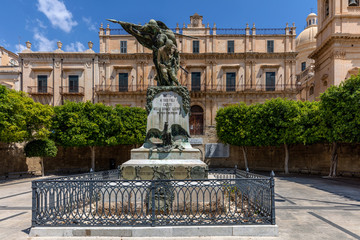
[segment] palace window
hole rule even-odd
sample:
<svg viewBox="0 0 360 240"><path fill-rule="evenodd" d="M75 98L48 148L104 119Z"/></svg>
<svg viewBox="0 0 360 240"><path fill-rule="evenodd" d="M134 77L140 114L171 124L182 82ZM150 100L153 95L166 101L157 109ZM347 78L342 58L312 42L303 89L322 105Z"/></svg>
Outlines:
<svg viewBox="0 0 360 240"><path fill-rule="evenodd" d="M69 92L71 93L75 93L79 92L79 79L78 75L70 75L69 78Z"/></svg>
<svg viewBox="0 0 360 240"><path fill-rule="evenodd" d="M227 52L230 53L234 53L234 42L235 41L231 40L227 42L228 47L227 50L228 48Z"/></svg>
<svg viewBox="0 0 360 240"><path fill-rule="evenodd" d="M191 75L191 91L197 91L197 92L201 90L201 73L199 72L192 72Z"/></svg>
<svg viewBox="0 0 360 240"><path fill-rule="evenodd" d="M127 92L128 90L128 73L119 73L119 92Z"/></svg>
<svg viewBox="0 0 360 240"><path fill-rule="evenodd" d="M120 41L120 53L127 53L127 41Z"/></svg>
<svg viewBox="0 0 360 240"><path fill-rule="evenodd" d="M275 72L266 72L266 91L275 91Z"/></svg>
<svg viewBox="0 0 360 240"><path fill-rule="evenodd" d="M193 40L193 53L199 53L199 41L195 40L194 42Z"/></svg>
<svg viewBox="0 0 360 240"><path fill-rule="evenodd" d="M234 72L228 72L230 73L226 73L226 90L227 92L234 91L235 91L236 87L236 73Z"/></svg>
<svg viewBox="0 0 360 240"><path fill-rule="evenodd" d="M349 0L349 2L348 6L359 6L359 0Z"/></svg>
<svg viewBox="0 0 360 240"><path fill-rule="evenodd" d="M301 65L301 71L304 71L306 68L306 62L302 62Z"/></svg>
<svg viewBox="0 0 360 240"><path fill-rule="evenodd" d="M38 82L37 89L38 87L38 92L41 93L47 93L47 75L38 75L37 78Z"/></svg>
<svg viewBox="0 0 360 240"><path fill-rule="evenodd" d="M268 40L267 43L267 52L269 53L273 53L274 51L274 41L272 40Z"/></svg>

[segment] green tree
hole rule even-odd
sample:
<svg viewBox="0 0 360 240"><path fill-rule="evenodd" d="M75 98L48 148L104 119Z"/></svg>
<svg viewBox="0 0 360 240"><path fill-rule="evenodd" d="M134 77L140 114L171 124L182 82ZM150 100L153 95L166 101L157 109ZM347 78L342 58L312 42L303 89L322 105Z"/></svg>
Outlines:
<svg viewBox="0 0 360 240"><path fill-rule="evenodd" d="M248 167L247 146L254 146L252 139L250 135L250 130L251 126L250 121L251 116L250 109L251 108L244 103L241 103L237 105L228 106L218 110L216 117L216 125L217 135L220 141L229 144L237 146L241 146L243 152L245 167L246 170Z"/></svg>
<svg viewBox="0 0 360 240"><path fill-rule="evenodd" d="M80 147L89 146L91 150L91 166L95 171L95 154L96 146L108 146L122 144L131 144L142 143L145 137L146 127L146 114L145 110L138 108L133 108L117 106L116 109L110 106L106 106L100 103L94 104L90 102L82 103L66 102L64 105L55 107L55 114L52 127L53 132L52 136L56 143L63 146L67 146Z"/></svg>
<svg viewBox="0 0 360 240"><path fill-rule="evenodd" d="M321 115L324 121L324 136L327 141L332 144L331 164L329 176L335 177L336 175L338 160L338 143L360 143L360 75L355 76L351 76L351 78L343 82L338 86L332 86L325 91L320 97L320 105Z"/></svg>
<svg viewBox="0 0 360 240"><path fill-rule="evenodd" d="M43 158L46 157L55 157L57 154L57 148L54 142L48 139L44 139L46 140L34 140L27 143L24 150L27 157L40 157L41 159L42 172L42 176L44 176L44 163Z"/></svg>
<svg viewBox="0 0 360 240"><path fill-rule="evenodd" d="M116 117L112 110L112 107L101 104L93 104L89 102L81 102L77 103L73 102L66 102L64 105L55 107L55 115L52 120L52 128L53 132L52 137L57 144L67 147L69 146L76 147L80 147L89 146L91 151L91 166L95 171L95 147L97 146L116 145L116 137L112 134L112 130L117 127L122 128L120 120L117 126L112 125L112 119Z"/></svg>
<svg viewBox="0 0 360 240"><path fill-rule="evenodd" d="M296 102L299 106L300 114L298 123L300 132L299 138L299 142L305 145L311 144L324 141L324 122L321 116L320 108L320 102L316 101L311 102L307 101L303 102L301 101Z"/></svg>
<svg viewBox="0 0 360 240"><path fill-rule="evenodd" d="M272 99L265 102L262 107L259 108L259 114L256 115L261 118L261 121L257 121L259 125L256 129L262 128L262 131L260 131L261 141L257 141L261 144L271 146L284 145L285 154L284 169L286 174L290 173L289 172L289 149L291 145L295 144L300 142L301 131L298 123L300 118L299 104L296 101L279 98L275 99Z"/></svg>
<svg viewBox="0 0 360 240"><path fill-rule="evenodd" d="M49 129L51 121L50 121L53 114L53 107L36 103L29 97L25 93L7 89L6 87L0 85L0 141L8 143L29 141L35 139L46 139L50 133Z"/></svg>
<svg viewBox="0 0 360 240"><path fill-rule="evenodd" d="M217 133L220 140L233 145L242 146L246 168L247 164L246 146L273 146L284 145L285 153L285 160L284 167L285 173L289 173L289 148L294 144L303 142L304 144L317 141L317 133L314 127L307 129L308 125L311 125L314 120L320 118L317 116L318 104L297 102L295 101L278 98L266 101L264 104L258 104L247 106L243 103L236 105L227 107L218 111L216 119L217 125ZM307 113L302 117L301 113ZM307 112L308 107L311 111Z"/></svg>
<svg viewBox="0 0 360 240"><path fill-rule="evenodd" d="M120 120L123 127L122 128L114 129L114 131L118 130L117 134L116 132L117 143L126 145L133 144L141 144L144 142L146 134L147 115L146 110L136 107L129 107L118 105L115 108L115 113L117 118L113 120L117 121Z"/></svg>

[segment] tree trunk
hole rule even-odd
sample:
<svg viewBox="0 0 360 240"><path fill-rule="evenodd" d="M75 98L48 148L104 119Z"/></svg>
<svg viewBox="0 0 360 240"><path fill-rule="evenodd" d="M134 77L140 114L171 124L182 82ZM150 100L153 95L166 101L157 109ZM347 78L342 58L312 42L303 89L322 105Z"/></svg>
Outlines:
<svg viewBox="0 0 360 240"><path fill-rule="evenodd" d="M337 142L333 142L332 145L332 150L331 161L331 165L329 175L329 177L336 177L337 166L338 160L338 155L337 150L338 146Z"/></svg>
<svg viewBox="0 0 360 240"><path fill-rule="evenodd" d="M95 146L90 146L91 152L91 167L94 172L95 170Z"/></svg>
<svg viewBox="0 0 360 240"><path fill-rule="evenodd" d="M41 159L41 165L42 171L41 169L42 177L44 177L44 160L42 156Z"/></svg>
<svg viewBox="0 0 360 240"><path fill-rule="evenodd" d="M285 174L289 174L289 169L288 165L289 161L289 148L287 144L284 144L285 150L285 163L284 167L285 171Z"/></svg>
<svg viewBox="0 0 360 240"><path fill-rule="evenodd" d="M247 148L244 146L242 146L243 155L244 157L245 169L248 169L248 163L247 152Z"/></svg>

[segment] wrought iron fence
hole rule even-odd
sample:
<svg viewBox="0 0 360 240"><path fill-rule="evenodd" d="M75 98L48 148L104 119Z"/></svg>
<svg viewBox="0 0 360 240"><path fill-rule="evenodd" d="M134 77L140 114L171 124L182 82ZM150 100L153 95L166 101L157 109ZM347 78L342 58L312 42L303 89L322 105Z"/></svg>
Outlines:
<svg viewBox="0 0 360 240"><path fill-rule="evenodd" d="M189 225L224 225L247 224L275 224L274 187L274 177L264 177L259 175L250 178L252 174L233 169L223 172L210 170L209 179L195 180L125 180L119 179L120 171L116 170L96 173L92 173L52 179L32 181L32 226L166 226Z"/></svg>

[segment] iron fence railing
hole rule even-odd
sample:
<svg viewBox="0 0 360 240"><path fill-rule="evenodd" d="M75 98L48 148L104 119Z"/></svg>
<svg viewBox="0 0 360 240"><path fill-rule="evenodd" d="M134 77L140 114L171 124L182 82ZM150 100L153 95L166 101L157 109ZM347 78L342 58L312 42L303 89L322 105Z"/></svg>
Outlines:
<svg viewBox="0 0 360 240"><path fill-rule="evenodd" d="M199 180L134 180L130 181L119 179L120 171L117 170L51 179L32 181L32 226L166 226L189 225L224 225L247 224L275 224L274 185L274 178L261 176L253 178L241 171L232 169L226 172L219 172L210 171L210 178Z"/></svg>
<svg viewBox="0 0 360 240"><path fill-rule="evenodd" d="M52 87L42 86L28 86L28 93L33 95L37 94L40 95L52 95L53 93L53 89Z"/></svg>

